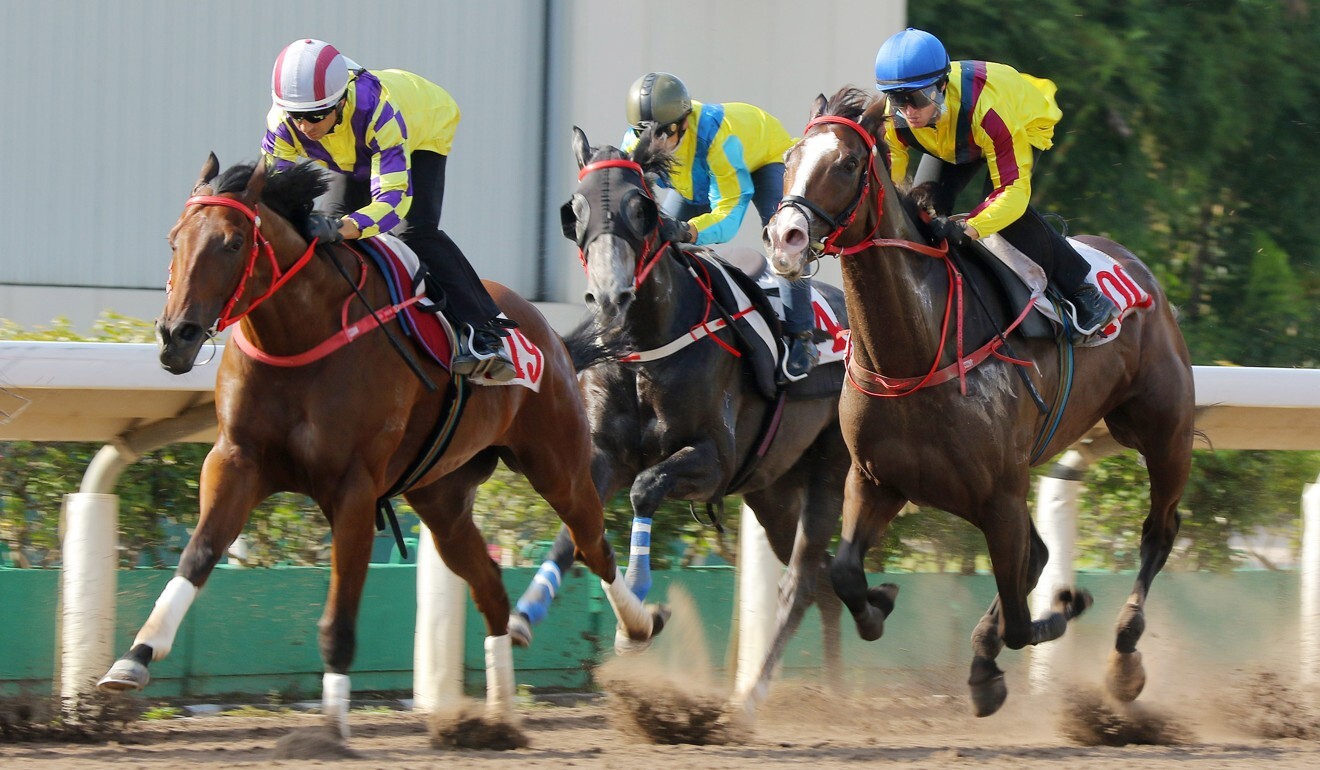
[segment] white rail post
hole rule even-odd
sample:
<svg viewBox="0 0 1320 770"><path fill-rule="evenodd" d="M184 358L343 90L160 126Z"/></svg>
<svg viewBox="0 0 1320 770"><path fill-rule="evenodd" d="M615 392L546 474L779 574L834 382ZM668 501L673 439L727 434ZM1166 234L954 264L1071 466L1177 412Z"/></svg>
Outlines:
<svg viewBox="0 0 1320 770"><path fill-rule="evenodd" d="M464 651L467 584L450 570L440 558L429 530L423 522L420 527L417 545L417 604L414 657L414 709L434 713L458 703L464 694L465 655Z"/></svg>
<svg viewBox="0 0 1320 770"><path fill-rule="evenodd" d="M1305 486L1301 500L1303 527L1301 559L1301 621L1300 625L1301 647L1301 678L1306 694L1311 700L1313 706L1320 705L1320 477L1316 482Z"/></svg>
<svg viewBox="0 0 1320 770"><path fill-rule="evenodd" d="M767 536L752 510L744 504L741 512L737 570L738 592L738 636L735 692L741 692L755 683L760 673L760 669L774 637L778 607L778 583L783 569L769 544Z"/></svg>
<svg viewBox="0 0 1320 770"><path fill-rule="evenodd" d="M1073 583L1078 504L1083 479L1088 462L1083 454L1076 450L1069 450L1040 478L1037 494L1036 528L1049 550L1049 558L1030 598L1032 617L1039 617L1050 610L1053 593L1056 589ZM1031 690L1045 693L1058 683L1058 672L1065 638L1031 648L1029 675Z"/></svg>
<svg viewBox="0 0 1320 770"><path fill-rule="evenodd" d="M66 495L63 513L61 596L63 604L60 640L59 694L67 705L95 690L95 683L114 660L115 605L117 589L118 527L118 495L80 492Z"/></svg>

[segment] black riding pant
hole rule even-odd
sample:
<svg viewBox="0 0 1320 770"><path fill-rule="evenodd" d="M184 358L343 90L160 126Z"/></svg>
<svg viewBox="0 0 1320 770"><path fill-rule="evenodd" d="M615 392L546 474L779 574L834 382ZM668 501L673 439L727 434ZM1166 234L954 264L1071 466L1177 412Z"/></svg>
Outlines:
<svg viewBox="0 0 1320 770"><path fill-rule="evenodd" d="M1090 271L1090 266L1058 232L1048 225L1035 208L1029 205L1022 216L999 232L1007 241L1042 267L1050 283L1066 296L1071 294L1082 285ZM934 199L935 213L947 216L952 213L957 197L979 172L986 171L984 162L978 161L954 165L929 155L923 155L914 178L914 186L926 182L937 182ZM984 194L988 195L991 189L987 171Z"/></svg>
<svg viewBox="0 0 1320 770"><path fill-rule="evenodd" d="M410 155L412 199L405 221L407 227L398 235L417 255L429 273L428 288L432 300L443 307L454 325L469 324L478 328L498 314L499 310L471 265L459 248L439 226L444 194L447 156L434 152L418 150ZM334 174L329 189L317 202L318 208L338 216L357 210L371 202L369 182L343 174ZM438 285L444 298L434 296L433 286Z"/></svg>

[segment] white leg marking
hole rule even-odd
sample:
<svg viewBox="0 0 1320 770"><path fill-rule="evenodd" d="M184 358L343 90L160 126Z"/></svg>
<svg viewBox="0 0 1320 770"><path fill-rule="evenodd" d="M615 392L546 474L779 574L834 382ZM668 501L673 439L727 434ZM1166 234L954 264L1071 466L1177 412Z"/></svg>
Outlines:
<svg viewBox="0 0 1320 770"><path fill-rule="evenodd" d="M166 657L170 651L179 627L190 606L197 596L199 589L182 576L175 576L169 582L159 597L148 619L135 638L134 645L143 644L151 646L153 651L153 661L160 660Z"/></svg>

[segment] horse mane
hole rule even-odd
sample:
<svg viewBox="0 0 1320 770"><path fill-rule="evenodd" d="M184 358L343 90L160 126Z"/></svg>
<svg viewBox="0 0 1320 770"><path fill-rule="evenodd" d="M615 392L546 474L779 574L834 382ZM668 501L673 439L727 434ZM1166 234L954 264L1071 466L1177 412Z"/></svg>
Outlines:
<svg viewBox="0 0 1320 770"><path fill-rule="evenodd" d="M307 216L313 211L314 201L329 188L324 169L312 162L303 162L283 170L268 174L261 198L262 203L287 220L306 237ZM212 184L215 194L241 192L246 189L248 181L255 168L255 163L245 163L233 166L221 173Z"/></svg>
<svg viewBox="0 0 1320 770"><path fill-rule="evenodd" d="M662 149L655 141L655 132L659 126L652 124L645 129L639 137L637 144L632 152L632 160L640 165L648 179L653 178L664 184L668 185L672 168L678 162L673 154Z"/></svg>
<svg viewBox="0 0 1320 770"><path fill-rule="evenodd" d="M875 100L874 95L862 89L852 86L844 86L828 99L821 114L842 117L855 121L860 119L866 110Z"/></svg>

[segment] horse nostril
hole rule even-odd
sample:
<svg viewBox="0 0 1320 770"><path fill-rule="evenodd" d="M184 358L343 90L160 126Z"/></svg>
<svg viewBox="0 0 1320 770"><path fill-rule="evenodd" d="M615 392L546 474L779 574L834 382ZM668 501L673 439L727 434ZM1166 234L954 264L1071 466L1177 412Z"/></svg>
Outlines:
<svg viewBox="0 0 1320 770"><path fill-rule="evenodd" d="M184 323L177 326L173 331L174 338L184 344L189 344L198 339L201 334L201 327L196 324L190 323Z"/></svg>
<svg viewBox="0 0 1320 770"><path fill-rule="evenodd" d="M596 304L596 300L595 295L591 292L587 292L584 296L585 303L590 306Z"/></svg>
<svg viewBox="0 0 1320 770"><path fill-rule="evenodd" d="M785 246L795 251L804 249L807 245L808 237L806 232L800 228L789 228L782 238Z"/></svg>

